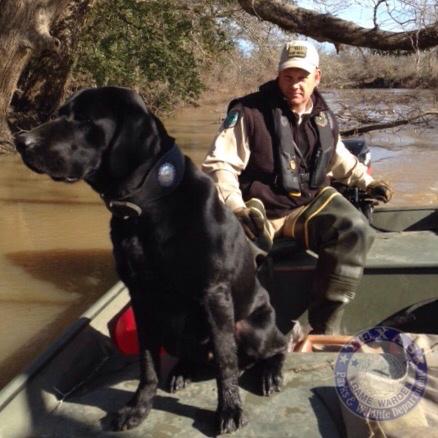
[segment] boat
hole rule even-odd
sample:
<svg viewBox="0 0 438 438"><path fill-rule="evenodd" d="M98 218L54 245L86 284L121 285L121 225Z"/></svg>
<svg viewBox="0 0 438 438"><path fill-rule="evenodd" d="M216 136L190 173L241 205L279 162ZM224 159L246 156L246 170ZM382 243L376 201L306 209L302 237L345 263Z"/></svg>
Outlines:
<svg viewBox="0 0 438 438"><path fill-rule="evenodd" d="M192 437L215 436L216 385L213 379L205 379L194 383L176 394L170 394L160 388L149 416L138 428L118 434L110 431L109 413L116 411L126 403L137 387L138 363L136 355L122 355L110 337L115 325L129 308L129 296L126 288L120 281L75 322L21 374L11 381L0 393L0 438L50 437L101 437L114 436L143 437ZM376 241L370 252L363 280L356 300L348 307L343 320L344 337L309 336L288 354L284 369L285 382L283 390L268 398L257 395L252 388L250 378L241 377L241 396L250 421L247 426L232 435L238 437L320 437L367 436L367 422L355 415L349 416L335 389L334 372L341 348L359 331L379 324L398 312L408 309L420 301L437 302L438 296L438 207L418 208L379 208L373 212L371 223L378 231ZM291 319L304 319L307 292L316 258L313 254L299 250L290 243L279 241L270 255L273 266L273 288L270 292L277 312L279 326L284 330L289 329ZM428 335L429 340L432 376L436 382L438 374L438 336ZM163 353L162 380L176 359ZM436 398L427 424L438 420ZM436 322L431 316L432 326L430 332L436 331ZM427 429L428 436L433 436L433 429Z"/></svg>

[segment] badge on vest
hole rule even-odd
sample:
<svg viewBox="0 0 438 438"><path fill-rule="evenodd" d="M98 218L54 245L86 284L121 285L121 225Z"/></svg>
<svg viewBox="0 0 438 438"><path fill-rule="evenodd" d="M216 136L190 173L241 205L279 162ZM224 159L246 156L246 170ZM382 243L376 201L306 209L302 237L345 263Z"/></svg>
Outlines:
<svg viewBox="0 0 438 438"><path fill-rule="evenodd" d="M320 114L315 117L315 121L318 126L323 127L327 126L328 122L328 120L326 114L323 112L320 113Z"/></svg>
<svg viewBox="0 0 438 438"><path fill-rule="evenodd" d="M240 115L240 112L236 110L234 110L229 113L224 121L223 125L224 129L226 129L234 127L236 125Z"/></svg>

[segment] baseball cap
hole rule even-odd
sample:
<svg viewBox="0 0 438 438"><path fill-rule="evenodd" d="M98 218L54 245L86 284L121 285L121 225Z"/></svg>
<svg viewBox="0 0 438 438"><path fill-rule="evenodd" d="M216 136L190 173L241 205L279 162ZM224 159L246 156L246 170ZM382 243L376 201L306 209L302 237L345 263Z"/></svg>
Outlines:
<svg viewBox="0 0 438 438"><path fill-rule="evenodd" d="M319 56L317 51L313 44L307 41L294 40L289 42L284 45L281 55L278 70L281 71L288 68L299 68L307 71L312 74L319 65Z"/></svg>

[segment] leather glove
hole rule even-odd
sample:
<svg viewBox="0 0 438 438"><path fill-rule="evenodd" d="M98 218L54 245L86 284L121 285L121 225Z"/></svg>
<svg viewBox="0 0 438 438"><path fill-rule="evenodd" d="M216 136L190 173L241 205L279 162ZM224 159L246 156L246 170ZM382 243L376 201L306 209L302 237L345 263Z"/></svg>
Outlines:
<svg viewBox="0 0 438 438"><path fill-rule="evenodd" d="M234 213L238 219L242 226L247 236L250 240L254 240L262 234L264 230L264 225L265 221L263 216L259 210L252 208L242 207L235 210Z"/></svg>
<svg viewBox="0 0 438 438"><path fill-rule="evenodd" d="M393 190L387 182L381 180L377 180L370 183L366 188L366 193L372 198L385 203L389 202L393 194Z"/></svg>

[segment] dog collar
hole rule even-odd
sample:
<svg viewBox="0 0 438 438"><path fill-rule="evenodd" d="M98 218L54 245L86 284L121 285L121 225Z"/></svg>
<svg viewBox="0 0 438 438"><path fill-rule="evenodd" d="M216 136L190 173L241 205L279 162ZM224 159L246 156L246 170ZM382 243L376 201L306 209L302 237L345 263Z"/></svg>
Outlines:
<svg viewBox="0 0 438 438"><path fill-rule="evenodd" d="M183 179L185 168L185 157L175 143L153 166L147 173L145 177L143 177L146 165L139 167L132 177L122 185L122 189L115 195L101 194L102 197L108 209L116 216L124 219L137 218L142 215L146 206L151 203L171 194L179 185ZM132 182L139 179L143 181L133 189L130 189Z"/></svg>

